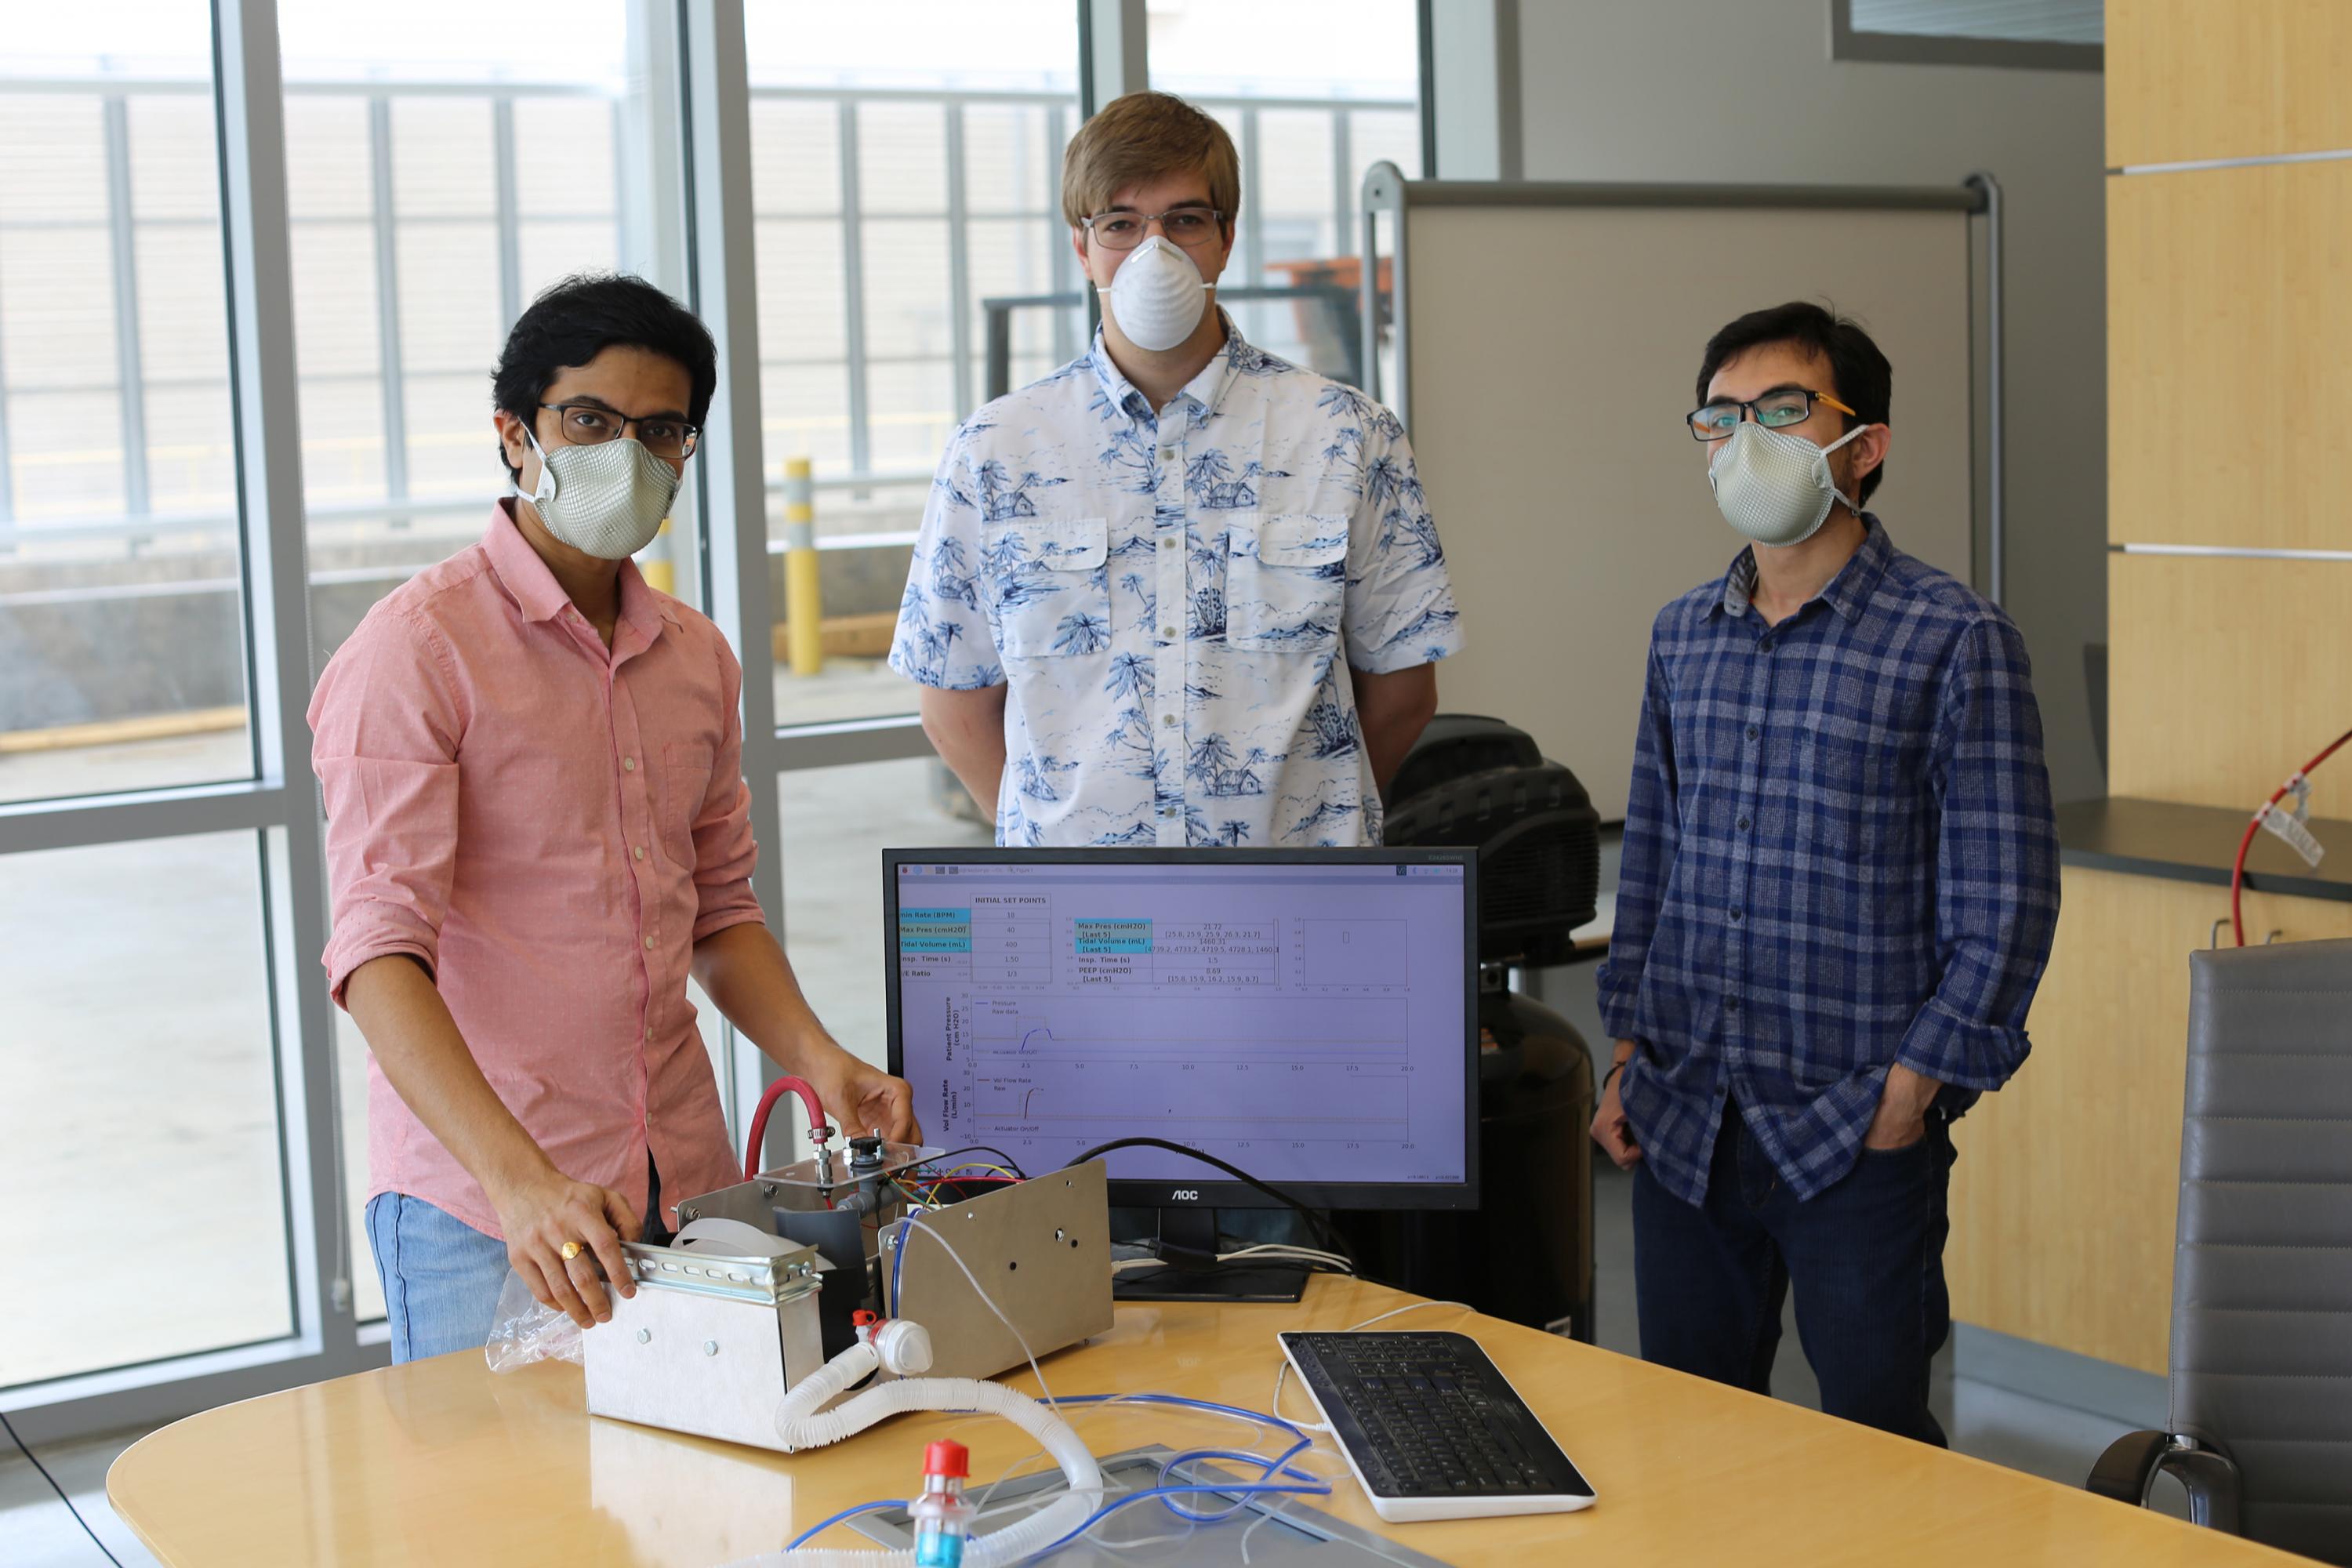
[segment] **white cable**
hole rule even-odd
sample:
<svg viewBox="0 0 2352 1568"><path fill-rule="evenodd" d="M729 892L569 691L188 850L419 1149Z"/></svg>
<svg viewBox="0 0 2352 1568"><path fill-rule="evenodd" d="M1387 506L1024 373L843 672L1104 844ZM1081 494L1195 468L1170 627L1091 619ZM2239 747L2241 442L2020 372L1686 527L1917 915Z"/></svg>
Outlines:
<svg viewBox="0 0 2352 1568"><path fill-rule="evenodd" d="M1269 1409L1274 1415L1305 1430L1337 1436L1328 1424L1298 1420L1284 1415L1280 1409L1280 1399L1290 1365L1286 1355L1280 1363ZM1475 1309L1458 1301L1428 1300L1414 1302L1370 1318L1339 1331L1352 1332L1404 1313L1436 1307L1454 1307L1466 1313L1475 1312Z"/></svg>
<svg viewBox="0 0 2352 1568"><path fill-rule="evenodd" d="M1219 1261L1224 1261L1261 1255L1279 1255L1322 1259L1352 1271L1352 1262L1340 1254L1295 1244L1282 1243L1262 1243L1244 1247L1233 1252L1219 1254Z"/></svg>
<svg viewBox="0 0 2352 1568"><path fill-rule="evenodd" d="M929 1234L947 1253L970 1283L975 1294L1012 1335L1026 1360L1045 1400L1049 1406L1054 1405L1053 1397L1036 1361L1024 1337L981 1284L972 1271L940 1232L909 1213L902 1217L902 1226ZM902 1249L909 1245L909 1237L903 1230L897 1242ZM890 1303L892 1310L905 1316L902 1305L895 1300Z"/></svg>

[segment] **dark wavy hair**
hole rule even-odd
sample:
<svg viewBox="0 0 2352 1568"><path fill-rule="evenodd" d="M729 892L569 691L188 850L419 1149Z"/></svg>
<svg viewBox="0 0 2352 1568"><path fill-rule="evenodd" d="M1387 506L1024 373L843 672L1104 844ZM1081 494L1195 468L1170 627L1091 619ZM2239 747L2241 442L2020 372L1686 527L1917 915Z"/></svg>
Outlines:
<svg viewBox="0 0 2352 1568"><path fill-rule="evenodd" d="M1825 389L1855 410L1855 416L1841 416L1847 430L1858 424L1888 424L1891 401L1891 363L1858 322L1812 302L1796 301L1745 314L1718 331L1707 342L1696 380L1696 402L1705 405L1711 379L1722 366L1754 348L1784 342L1808 351L1828 363L1833 385ZM1856 500L1865 502L1883 479L1884 464L1862 479Z"/></svg>
<svg viewBox="0 0 2352 1568"><path fill-rule="evenodd" d="M508 338L493 376L494 405L530 426L547 390L562 370L586 364L605 348L617 344L639 347L675 361L688 372L692 388L688 418L699 427L716 391L716 349L709 332L694 314L655 286L634 275L582 273L564 278L541 293L518 319ZM508 461L502 442L499 458L518 483L520 470Z"/></svg>

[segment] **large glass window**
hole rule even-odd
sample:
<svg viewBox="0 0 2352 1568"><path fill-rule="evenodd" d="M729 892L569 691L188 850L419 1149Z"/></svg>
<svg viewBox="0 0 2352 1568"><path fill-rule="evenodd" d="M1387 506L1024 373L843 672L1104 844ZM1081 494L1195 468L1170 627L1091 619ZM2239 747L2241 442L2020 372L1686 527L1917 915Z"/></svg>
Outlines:
<svg viewBox="0 0 2352 1568"><path fill-rule="evenodd" d="M786 772L780 779L780 847L785 863L786 923L790 957L812 1008L845 1047L869 1062L883 1066L887 1054L881 852L887 848L986 845L993 838L951 776L930 757Z"/></svg>
<svg viewBox="0 0 2352 1568"><path fill-rule="evenodd" d="M124 1383L171 1385L183 1407L350 1372L383 1357L382 1301L358 1212L367 1184L365 1042L323 995L326 878L298 715L314 673L383 594L478 537L504 482L493 439L489 378L509 324L545 284L578 269L634 270L701 308L727 342L727 302L756 290L761 424L711 431L706 448L761 453L765 510L679 506L680 531L639 557L650 579L751 634L740 651L779 721L745 741L768 843L758 886L783 902L787 942L817 1010L853 1051L883 1059L879 854L887 846L983 842L991 832L908 723L914 689L881 667L931 472L950 430L983 401L1081 353L1090 316L1057 201L1061 155L1078 121L1078 0L755 0L745 6L749 81L730 80L709 9L618 0L412 0L390 16L328 0L79 0L14 13L0 68L0 905L20 914L0 949L0 1186L40 1214L96 1216L0 1283L0 1404L58 1432L120 1423ZM1158 79L1223 115L1244 152L1244 285L1308 289L1245 307L1255 338L1340 374L1354 339L1313 312L1351 288L1355 183L1375 157L1416 166L1408 0L1368 0L1338 26L1216 0L1151 0ZM732 108L747 102L751 187L698 179L680 106ZM160 1193L201 1193L201 1220L146 1237L137 1271L172 1289L119 1290L121 1216L153 1211ZM821 669L793 671L787 584L814 565ZM735 602L709 602L742 528L758 529L772 571ZM813 470L814 550L793 558L783 483L799 459ZM703 1030L731 1091L751 1063L706 1007ZM1246 57L1314 63L1256 75L1231 63ZM754 276L730 274L748 230ZM49 1289L60 1268L100 1288Z"/></svg>
<svg viewBox="0 0 2352 1568"><path fill-rule="evenodd" d="M37 1233L37 1243L0 1276L0 1386L277 1338L293 1326L270 1011L262 942L260 863L255 834L227 833L0 857L0 908L11 911L11 940L0 945L0 994L9 1000L0 1037L0 1188Z"/></svg>
<svg viewBox="0 0 2352 1568"><path fill-rule="evenodd" d="M382 13L332 0L280 0L291 230L315 658L320 667L373 603L414 573L475 541L505 482L491 423L490 377L507 331L538 290L570 272L610 269L624 261L618 146L628 83L624 0L575 0L558 7L483 8L466 0L416 0L389 29ZM667 537L646 558L667 561Z"/></svg>
<svg viewBox="0 0 2352 1568"><path fill-rule="evenodd" d="M1228 286L1304 289L1292 299L1232 304L1243 331L1256 345L1351 384L1362 384L1357 298L1360 194L1365 171L1380 161L1395 163L1410 179L1422 175L1416 0L1354 0L1340 12L1322 6L1270 6L1255 0L1155 0L1148 9L1150 81L1154 87L1184 96L1216 114L1234 139L1243 166L1244 206Z"/></svg>
<svg viewBox="0 0 2352 1568"><path fill-rule="evenodd" d="M909 0L887 7L839 2L747 8L766 464L771 477L777 720L787 726L911 712L914 692L882 664L930 478L949 434L987 395L989 316L1003 320L1011 383L1030 381L1079 352L1086 329L1076 269L1058 218L1059 158L1076 121L1076 5L1070 0ZM823 667L794 671L787 656L784 466L798 458L811 464Z"/></svg>
<svg viewBox="0 0 2352 1568"><path fill-rule="evenodd" d="M371 606L404 579L478 540L505 484L492 426L491 376L508 330L536 293L568 273L643 265L644 220L624 226L621 169L631 92L625 0L569 0L562 6L486 11L466 0L426 0L403 7L399 27L338 0L280 0L291 236L315 666L322 667ZM356 1237L368 1181L365 1043L346 1016L336 1019L346 1201ZM362 1319L383 1316L381 1289L362 1242L356 1247L352 1287ZM639 560L656 587L677 587L667 534Z"/></svg>
<svg viewBox="0 0 2352 1568"><path fill-rule="evenodd" d="M0 802L247 778L254 768L247 719L210 35L205 6L93 0L13 12L0 63Z"/></svg>

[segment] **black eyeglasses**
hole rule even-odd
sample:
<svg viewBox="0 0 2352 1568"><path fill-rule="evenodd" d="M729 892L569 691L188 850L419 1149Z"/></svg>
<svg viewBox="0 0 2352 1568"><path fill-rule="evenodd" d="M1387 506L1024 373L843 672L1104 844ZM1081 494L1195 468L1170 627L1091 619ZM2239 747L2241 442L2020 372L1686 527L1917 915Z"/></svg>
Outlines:
<svg viewBox="0 0 2352 1568"><path fill-rule="evenodd" d="M657 416L641 419L629 419L611 410L593 404L570 403L563 405L540 405L541 409L559 414L559 432L566 445L596 446L618 438L634 426L637 440L650 452L660 458L682 459L691 456L698 443L699 428L676 417Z"/></svg>
<svg viewBox="0 0 2352 1568"><path fill-rule="evenodd" d="M1107 249L1132 249L1143 241L1150 225L1158 221L1165 237L1172 243L1186 249L1206 244L1217 237L1227 215L1206 207L1183 207L1155 215L1118 212L1101 214L1083 218L1082 223Z"/></svg>
<svg viewBox="0 0 2352 1568"><path fill-rule="evenodd" d="M1830 395L1794 387L1775 390L1749 402L1724 399L1711 402L1685 416L1693 437L1701 441L1719 440L1731 435L1745 416L1752 416L1759 425L1773 430L1801 423L1811 416L1816 400L1854 418L1859 416L1853 408Z"/></svg>

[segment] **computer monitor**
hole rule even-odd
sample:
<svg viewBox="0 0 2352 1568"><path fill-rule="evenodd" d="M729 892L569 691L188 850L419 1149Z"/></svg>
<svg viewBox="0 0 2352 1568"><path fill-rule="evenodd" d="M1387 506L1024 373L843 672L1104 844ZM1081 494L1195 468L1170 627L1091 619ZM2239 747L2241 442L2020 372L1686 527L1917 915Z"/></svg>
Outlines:
<svg viewBox="0 0 2352 1568"><path fill-rule="evenodd" d="M1120 1137L1150 1134L1212 1152L1315 1208L1456 1209L1476 1206L1476 852L1467 849L963 849L889 850L884 855L889 1066L908 1081L929 1143L996 1145L1034 1174ZM1213 1226L1176 1220L1186 1210L1271 1206L1275 1200L1176 1152L1128 1148L1107 1155L1113 1205L1163 1210L1163 1229L1214 1249Z"/></svg>

